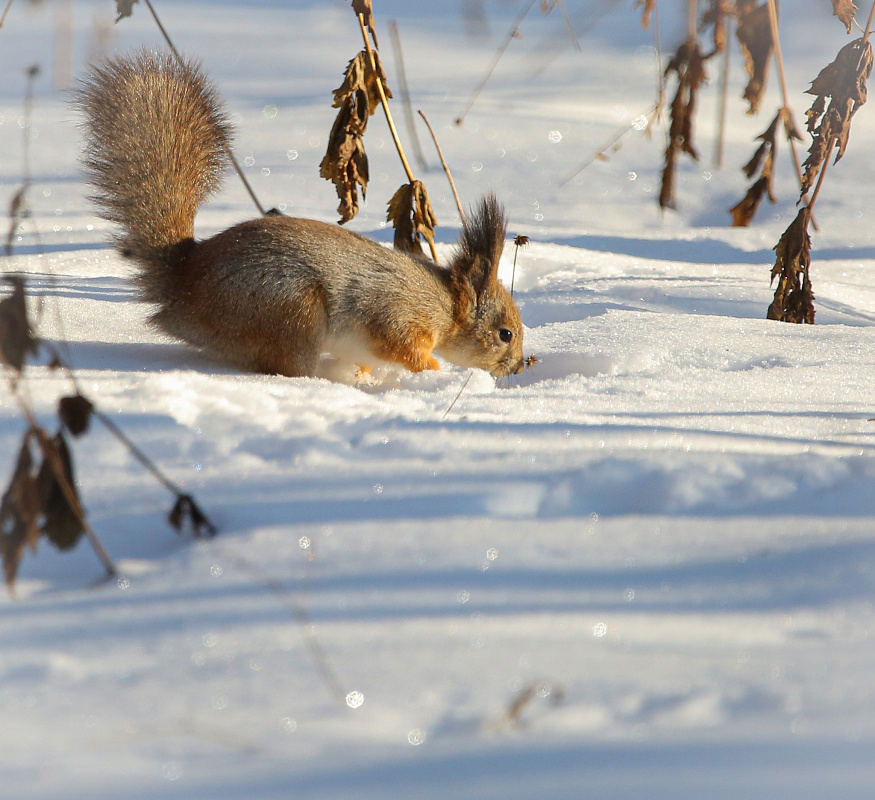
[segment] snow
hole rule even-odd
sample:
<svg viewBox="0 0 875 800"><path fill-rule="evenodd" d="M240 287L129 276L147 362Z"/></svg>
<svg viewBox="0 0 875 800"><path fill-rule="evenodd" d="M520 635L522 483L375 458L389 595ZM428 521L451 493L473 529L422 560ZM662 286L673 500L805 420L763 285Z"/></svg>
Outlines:
<svg viewBox="0 0 875 800"><path fill-rule="evenodd" d="M734 76L724 170L710 160L717 80L702 97L701 162L681 165L678 212L661 217L655 205L663 138L630 131L617 153L558 184L653 102L654 51L629 4L570 4L584 52L572 48L557 15L530 18L461 128L453 125L520 4L485 3L491 29L485 39L467 36L456 5L380 1L375 10L391 84L395 71L385 23L398 17L414 101L435 125L465 202L492 188L508 205L512 230L533 240L516 254L515 289L535 367L501 382L450 366L429 374L381 374L365 385L240 374L153 332L133 294L130 268L106 243L110 227L93 214L76 165L78 134L63 92L51 88L53 5L14 4L4 27L0 103L0 194L8 200L21 182L23 70L40 61L31 145L33 225L26 223L3 269L27 274L31 291L47 299L39 331L51 341L65 337L83 389L179 486L192 493L221 531L213 541L179 537L164 521L174 499L101 427L74 444L80 488L91 522L119 566L121 577L106 584L88 543L62 554L45 545L23 560L15 599L0 599L0 793L11 798L448 798L795 798L871 798L875 789L875 647L875 428L870 376L875 366L872 213L871 112L858 113L847 154L824 181L813 244L817 326L787 326L765 320L773 246L796 211L786 147L776 185L780 199L747 231L728 228L728 210L746 190L740 171L779 96L771 90L761 118L746 117ZM238 124L238 153L265 204L330 221L336 219L334 192L317 171L333 116L328 97L360 42L347 2L164 2L157 9L179 47L204 59ZM786 22L785 48L797 119L808 105L802 91L847 39L823 2ZM111 3L75 3L75 70L97 49L161 44L145 7L110 29ZM375 115L366 139L373 177L367 203L350 227L386 241L383 206L403 177L382 119ZM240 184L230 175L225 190L197 220L202 236L254 215ZM0 391L0 478L5 481L24 426L6 388ZM440 221L440 253L446 255L457 231L453 201L439 169L424 174ZM28 392L46 425L65 377L38 365L29 370ZM500 273L509 282L515 250L509 241ZM670 42L678 22L664 12L664 41Z"/></svg>

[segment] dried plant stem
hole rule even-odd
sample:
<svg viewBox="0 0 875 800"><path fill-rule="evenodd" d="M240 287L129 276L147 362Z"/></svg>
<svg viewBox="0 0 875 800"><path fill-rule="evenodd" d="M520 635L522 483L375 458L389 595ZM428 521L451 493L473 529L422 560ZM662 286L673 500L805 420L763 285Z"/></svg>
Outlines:
<svg viewBox="0 0 875 800"><path fill-rule="evenodd" d="M469 373L461 388L440 419L443 421L448 415L460 398L471 379L474 373L473 368Z"/></svg>
<svg viewBox="0 0 875 800"><path fill-rule="evenodd" d="M265 210L255 193L238 162L229 144L225 144L225 151L234 169L244 186L251 199L262 216L266 214ZM176 59L180 64L184 63L182 57L170 38L155 10L150 0L144 0L144 1L167 44Z"/></svg>
<svg viewBox="0 0 875 800"><path fill-rule="evenodd" d="M724 152L726 128L726 115L728 103L729 78L730 74L730 57L731 47L726 47L723 54L721 78L720 83L720 97L718 106L717 135L714 160L716 169L722 168Z"/></svg>
<svg viewBox="0 0 875 800"><path fill-rule="evenodd" d="M415 121L413 115L409 89L406 76L406 71L397 21L393 19L389 23L390 36L394 53L402 103L413 149L414 155L421 170L427 172L428 166L416 129Z"/></svg>
<svg viewBox="0 0 875 800"><path fill-rule="evenodd" d="M375 81L389 129L409 182L413 182L415 178L402 146L400 140L388 102L382 82L377 68L373 50L371 45L363 15L361 13L357 15L366 51L375 77Z"/></svg>
<svg viewBox="0 0 875 800"><path fill-rule="evenodd" d="M455 200L460 218L464 222L466 218L453 178L448 165L444 157L441 147L434 131L428 119L422 110L418 110L418 114L420 115L428 129L431 136L443 168L448 179L449 184Z"/></svg>
<svg viewBox="0 0 875 800"><path fill-rule="evenodd" d="M661 109L664 103L665 89L665 73L662 66L663 60L662 56L661 37L659 9L659 1L655 0L654 4L653 25L654 47L656 51L657 93L658 105Z"/></svg>
<svg viewBox="0 0 875 800"><path fill-rule="evenodd" d="M780 41L776 0L767 0L774 53L778 74L783 106L793 119L789 104L789 94L787 86L784 63ZM787 135L798 183L802 185L803 177L800 160L797 152L795 138ZM812 214L811 223L815 231L819 231L819 226Z"/></svg>
<svg viewBox="0 0 875 800"><path fill-rule="evenodd" d="M692 41L697 38L698 0L688 0L688 40Z"/></svg>
<svg viewBox="0 0 875 800"><path fill-rule="evenodd" d="M513 299L514 294L515 274L518 254L520 247L519 239L515 242L514 253L512 268L512 273L510 285L510 290L511 296Z"/></svg>
<svg viewBox="0 0 875 800"><path fill-rule="evenodd" d="M290 592L280 580L266 573L261 566L241 555L231 553L225 549L215 548L219 553L243 572L258 585L274 594L282 606L304 631L305 641L318 675L335 701L342 707L346 707L346 693L341 682L332 666L324 648L316 636L310 616L305 606L295 602ZM311 569L308 564L307 582L310 583Z"/></svg>
<svg viewBox="0 0 875 800"><path fill-rule="evenodd" d="M415 178L402 146L400 140L377 67L373 49L372 49L363 14L357 14L365 47L375 79L383 110L397 151L410 184L414 183ZM433 262L439 263L436 249L433 240L428 240Z"/></svg>
<svg viewBox="0 0 875 800"><path fill-rule="evenodd" d="M582 47L573 27L566 5L565 0L559 0L558 4L560 6L564 24L577 51L582 53Z"/></svg>
<svg viewBox="0 0 875 800"><path fill-rule="evenodd" d="M870 9L869 16L867 20L867 24L863 36L863 44L865 45L867 42L872 29L873 23L875 20L875 1Z"/></svg>
<svg viewBox="0 0 875 800"><path fill-rule="evenodd" d="M608 150L612 147L619 141L634 127L631 123L625 126L611 137L601 148L595 151L591 157L558 184L560 188L569 182L581 172L597 160ZM648 122L647 128L663 106L661 99L643 116Z"/></svg>
<svg viewBox="0 0 875 800"><path fill-rule="evenodd" d="M498 49L493 59L484 76L473 92L464 110L455 121L457 125L461 125L465 117L474 105L483 89L486 85L505 52L516 35L521 24L532 8L535 4L536 0L532 0L520 13L513 23L504 40Z"/></svg>
<svg viewBox="0 0 875 800"><path fill-rule="evenodd" d="M811 211L818 197L829 165L833 150L837 141L837 137L833 136L830 140L826 152L824 156L823 163L818 179L811 197L807 204L807 208Z"/></svg>
<svg viewBox="0 0 875 800"><path fill-rule="evenodd" d="M0 27L1 29L13 2L13 0L8 0L3 12L0 16Z"/></svg>

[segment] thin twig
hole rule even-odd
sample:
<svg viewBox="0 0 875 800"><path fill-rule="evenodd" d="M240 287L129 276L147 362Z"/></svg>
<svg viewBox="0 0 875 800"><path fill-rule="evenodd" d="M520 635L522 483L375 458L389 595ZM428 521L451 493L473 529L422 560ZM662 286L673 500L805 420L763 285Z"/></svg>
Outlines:
<svg viewBox="0 0 875 800"><path fill-rule="evenodd" d="M474 373L473 369L470 370L468 375L462 386L454 399L441 417L442 422L446 418L457 402L460 398L472 377Z"/></svg>
<svg viewBox="0 0 875 800"><path fill-rule="evenodd" d="M514 242L515 247L512 270L512 275L510 285L510 292L512 299L514 295L515 275L518 252L521 247L525 246L530 242L527 236L516 235Z"/></svg>
<svg viewBox="0 0 875 800"><path fill-rule="evenodd" d="M560 187L564 186L581 172L597 160L608 150L613 146L634 127L634 121L628 124L608 140L603 147L594 152L592 156L573 172L561 181L558 185ZM647 114L643 115L649 124L662 107L658 101L650 110Z"/></svg>
<svg viewBox="0 0 875 800"><path fill-rule="evenodd" d="M573 27L566 5L565 0L558 0L558 4L560 5L563 18L563 20L575 47L580 52L582 52L582 47Z"/></svg>
<svg viewBox="0 0 875 800"><path fill-rule="evenodd" d="M833 150L837 141L837 136L833 136L830 140L825 154L823 160L823 165L812 195L807 204L807 208L811 211L819 195L827 170Z"/></svg>
<svg viewBox="0 0 875 800"><path fill-rule="evenodd" d="M653 16L654 46L656 50L657 90L656 112L653 114L648 127L648 132L655 121L660 115L665 103L666 85L666 76L662 64L661 30L660 25L659 4L658 0L655 0ZM666 139L668 139L668 130L666 130Z"/></svg>
<svg viewBox="0 0 875 800"><path fill-rule="evenodd" d="M21 225L22 221L32 217L28 202L27 196L32 183L30 164L30 143L32 134L31 119L34 100L34 87L36 80L40 73L40 68L38 64L33 64L26 70L27 80L23 106L22 143L22 184L15 196L10 211L10 227L6 242L6 255L11 255L14 238Z"/></svg>
<svg viewBox="0 0 875 800"><path fill-rule="evenodd" d="M475 89L471 96L467 105L461 115L455 119L456 125L460 125L464 122L464 118L474 105L483 89L486 85L511 42L515 38L519 27L534 5L537 0L532 0L520 13L513 23L504 40L498 49L485 75Z"/></svg>
<svg viewBox="0 0 875 800"><path fill-rule="evenodd" d="M230 553L226 550L217 548L224 558L231 562L257 584L275 595L282 606L304 631L306 644L318 675L336 702L342 706L346 706L346 693L341 682L331 664L324 648L316 637L308 611L304 606L294 602L289 591L280 580L270 575L257 564L244 556Z"/></svg>
<svg viewBox="0 0 875 800"><path fill-rule="evenodd" d="M428 171L429 167L424 155L422 146L417 133L412 108L409 87L407 82L406 71L397 21L393 19L389 21L390 38L395 56L396 68L402 104L404 111L410 137L413 147L413 151L419 167L423 172Z"/></svg>
<svg viewBox="0 0 875 800"><path fill-rule="evenodd" d="M869 15L863 37L863 44L864 46L867 42L872 29L873 24L873 20L875 20L875 2L873 2Z"/></svg>
<svg viewBox="0 0 875 800"><path fill-rule="evenodd" d="M262 216L266 215L265 209L260 202L233 153L230 144L226 143L224 147L226 154L238 176L242 182L251 199ZM150 0L144 0L144 1L157 25L168 46L180 65L184 64L183 58L173 43L158 16Z"/></svg>
<svg viewBox="0 0 875 800"><path fill-rule="evenodd" d="M784 64L780 41L776 0L767 0L768 9L774 52L778 74L783 106L786 110L795 129L795 123L789 103L789 94L787 86ZM793 162L798 182L801 188L803 181L803 176L800 159L797 152L795 139L788 133L787 138L789 143ZM812 213L811 224L815 231L819 231L819 227Z"/></svg>
<svg viewBox="0 0 875 800"><path fill-rule="evenodd" d="M0 16L0 28L2 28L12 4L14 0L8 0L3 12Z"/></svg>
<svg viewBox="0 0 875 800"><path fill-rule="evenodd" d="M432 138L442 166L448 179L457 207L460 218L463 223L466 218L453 178L448 165L444 157L441 147L434 131L428 119L422 110L418 110L418 113L424 121Z"/></svg>
<svg viewBox="0 0 875 800"><path fill-rule="evenodd" d="M363 15L359 13L357 16L366 50L374 76L384 113L396 148L409 182L413 182L415 178L402 146L391 112L382 82L377 67L373 49L371 45Z"/></svg>
<svg viewBox="0 0 875 800"><path fill-rule="evenodd" d="M414 182L415 178L402 146L400 140L377 67L376 60L367 30L363 14L359 13L357 16L366 50L373 73L383 109L391 134L403 167L410 183ZM437 265L439 261L436 249L432 239L427 239L433 260Z"/></svg>
<svg viewBox="0 0 875 800"><path fill-rule="evenodd" d="M716 169L722 169L723 162L726 128L726 115L728 102L730 67L730 53L732 48L728 46L724 48L720 86L720 98L718 106L718 127L714 161Z"/></svg>

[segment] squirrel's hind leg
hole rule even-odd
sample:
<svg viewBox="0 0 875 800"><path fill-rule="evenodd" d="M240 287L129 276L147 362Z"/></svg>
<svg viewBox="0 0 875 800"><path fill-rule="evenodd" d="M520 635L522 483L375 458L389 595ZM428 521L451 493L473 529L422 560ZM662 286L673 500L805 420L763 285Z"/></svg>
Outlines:
<svg viewBox="0 0 875 800"><path fill-rule="evenodd" d="M314 377L328 334L328 316L325 296L320 287L313 286L297 292L291 297L283 298L271 312L262 317L271 326L266 330L260 330L254 338L255 349L252 367L260 372L295 377Z"/></svg>

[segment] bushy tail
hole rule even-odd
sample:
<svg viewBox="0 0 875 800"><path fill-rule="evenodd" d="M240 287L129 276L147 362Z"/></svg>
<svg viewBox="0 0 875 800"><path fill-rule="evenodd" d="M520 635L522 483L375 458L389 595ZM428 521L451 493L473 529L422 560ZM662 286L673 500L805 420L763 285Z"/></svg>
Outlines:
<svg viewBox="0 0 875 800"><path fill-rule="evenodd" d="M196 64L180 64L173 56L142 51L132 56L117 58L93 67L88 78L80 85L75 102L84 113L86 136L84 164L88 180L96 190L94 197L104 218L120 223L124 229L120 245L132 255L149 264L164 260L174 246L193 237L194 217L199 206L220 187L232 131L217 93Z"/></svg>

